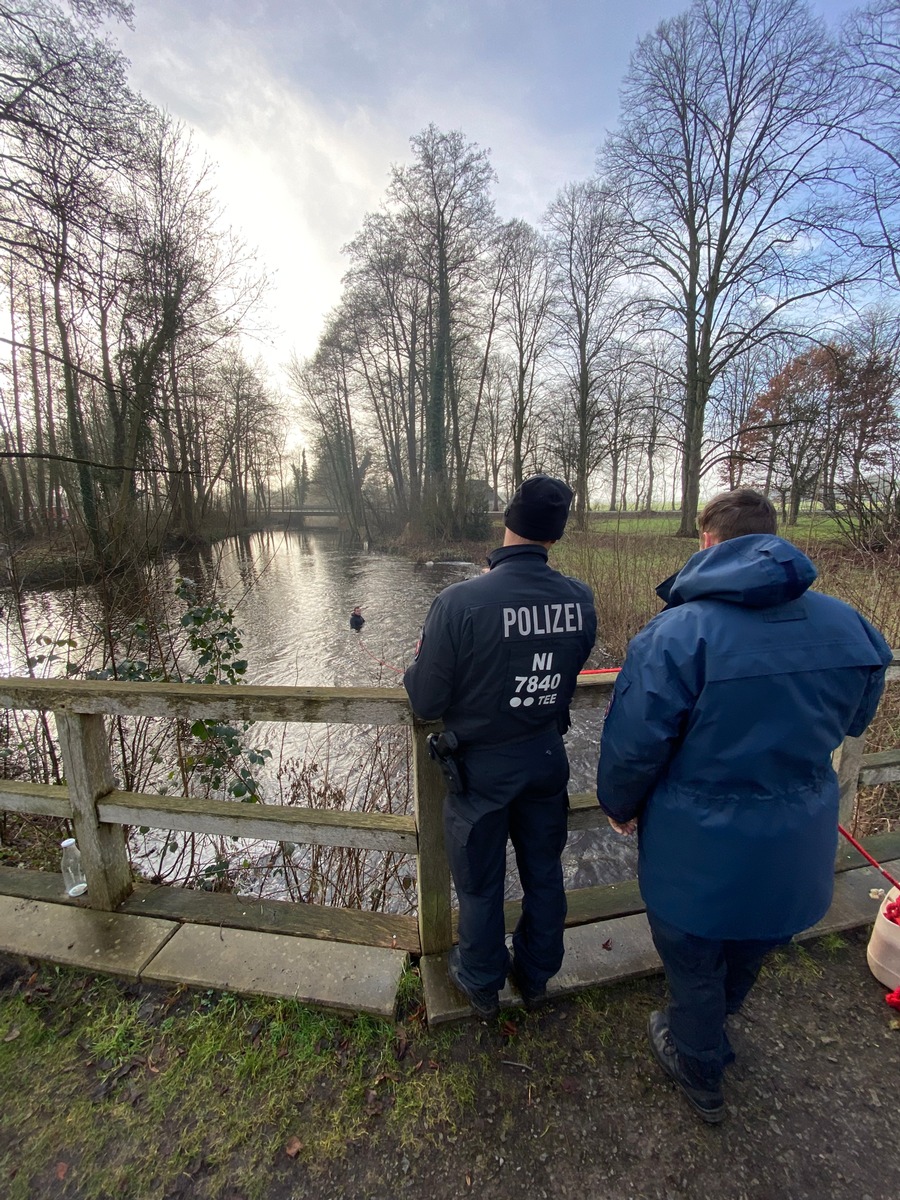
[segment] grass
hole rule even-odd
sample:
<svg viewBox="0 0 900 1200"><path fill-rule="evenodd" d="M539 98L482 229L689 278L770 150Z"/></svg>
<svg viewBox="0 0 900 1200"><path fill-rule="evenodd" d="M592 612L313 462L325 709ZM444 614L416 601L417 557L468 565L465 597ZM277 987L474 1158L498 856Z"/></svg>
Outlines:
<svg viewBox="0 0 900 1200"><path fill-rule="evenodd" d="M173 1181L203 1164L203 1195L219 1196L227 1181L251 1198L264 1195L293 1138L297 1159L313 1172L344 1154L378 1125L403 1148L456 1136L487 1084L497 1054L469 1056L463 1044L486 1037L489 1051L505 1044L480 1027L452 1026L429 1031L421 1024L421 982L416 970L408 970L401 983L400 1008L408 1015L396 1025L363 1015L351 1020L287 1002L222 993L146 988L108 978L86 979L68 970L45 966L0 1001L0 1109L5 1115L0 1140L0 1178L9 1180L4 1200L24 1200L38 1194L59 1169L70 1172L82 1200L115 1196L163 1197ZM541 1048L538 1031L524 1036L515 1056Z"/></svg>
<svg viewBox="0 0 900 1200"><path fill-rule="evenodd" d="M333 1178L360 1160L398 1164L404 1154L417 1160L425 1149L440 1163L443 1147L488 1126L487 1141L499 1151L508 1133L510 1147L551 1130L548 1151L567 1128L560 1102L590 1102L599 1087L609 1102L643 1105L648 1059L645 1042L647 1017L664 1002L665 986L660 976L596 988L535 1014L507 1011L491 1024L469 1022L430 1030L420 1021L421 987L416 971L409 971L401 989L408 1008L397 1024L368 1017L344 1018L288 1002L216 992L141 986L108 978L88 979L69 970L45 965L37 970L0 958L0 1194L7 1200L62 1196L86 1200L165 1200L177 1196L200 1200L294 1196L292 1181L304 1180L304 1195L336 1195ZM786 946L764 968L776 995L819 983L848 946L842 935L830 935L809 946Z"/></svg>
<svg viewBox="0 0 900 1200"><path fill-rule="evenodd" d="M365 1134L374 1114L403 1135L421 1137L438 1124L458 1121L461 1110L474 1101L478 1084L469 1066L448 1055L458 1031L449 1031L428 1040L426 1065L412 1053L405 1029L363 1015L349 1021L292 1003L220 993L148 990L103 977L89 981L69 971L45 967L0 1006L0 1101L5 1127L0 1143L0 1177L9 1180L6 1200L23 1200L40 1192L40 1179L51 1178L60 1163L77 1175L80 1197L159 1196L202 1155L209 1195L217 1195L227 1176L249 1196L263 1195L276 1159L294 1136L302 1143L296 1154L312 1168L339 1155Z"/></svg>
<svg viewBox="0 0 900 1200"><path fill-rule="evenodd" d="M376 1130L408 1148L462 1136L475 1106L505 1105L502 1067L515 1078L516 1098L526 1072L530 1095L551 1089L620 1039L627 1012L636 1012L635 1031L641 1030L661 984L628 984L585 996L537 1020L510 1013L499 1029L470 1023L429 1030L420 1021L421 986L416 971L408 972L401 992L411 1011L396 1025L365 1016L347 1019L288 1002L218 993L144 987L108 978L88 979L66 969L44 966L30 976L24 967L12 988L0 994L0 1170L5 1200L24 1200L51 1192L51 1182L65 1177L81 1200L99 1200L111 1196L162 1200L175 1181L187 1175L200 1178L190 1196L220 1196L228 1184L250 1198L265 1196L274 1174L288 1163L287 1149L313 1175Z"/></svg>

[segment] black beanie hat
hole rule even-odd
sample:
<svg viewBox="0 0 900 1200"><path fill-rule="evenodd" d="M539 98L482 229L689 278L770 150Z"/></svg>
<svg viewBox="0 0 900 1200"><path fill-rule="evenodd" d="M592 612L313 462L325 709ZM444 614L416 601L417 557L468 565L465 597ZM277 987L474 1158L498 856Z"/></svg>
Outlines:
<svg viewBox="0 0 900 1200"><path fill-rule="evenodd" d="M513 496L504 514L504 525L514 533L531 541L544 542L556 541L562 536L567 520L573 492L564 481L539 473L523 481Z"/></svg>

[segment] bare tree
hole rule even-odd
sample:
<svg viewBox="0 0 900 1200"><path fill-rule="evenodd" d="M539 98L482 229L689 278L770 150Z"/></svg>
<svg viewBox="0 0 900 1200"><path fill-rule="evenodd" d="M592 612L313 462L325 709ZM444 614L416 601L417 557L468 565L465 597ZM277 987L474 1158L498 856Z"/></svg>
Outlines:
<svg viewBox="0 0 900 1200"><path fill-rule="evenodd" d="M649 306L681 341L685 358L684 440L681 535L694 536L699 493L705 417L711 389L730 361L777 330L786 310L848 283L853 267L822 232L833 228L834 128L846 101L839 56L824 27L802 0L695 0L686 13L661 23L656 32L639 43L623 87L623 118L600 158L611 190L621 200L628 225L631 268L645 278L653 294Z"/></svg>
<svg viewBox="0 0 900 1200"><path fill-rule="evenodd" d="M567 390L574 417L575 434L573 482L577 528L586 528L591 474L596 465L596 435L602 399L599 383L598 358L615 324L610 311L610 294L617 277L618 262L616 254L620 231L612 203L596 179L565 186L550 207L545 217L552 265L555 336L558 358L568 384Z"/></svg>
<svg viewBox="0 0 900 1200"><path fill-rule="evenodd" d="M459 403L461 391L454 373L455 327L468 290L478 282L482 252L494 235L495 217L488 187L495 176L486 151L466 141L460 130L444 134L432 124L411 140L414 157L411 164L393 169L388 198L406 222L416 260L416 270L428 288L429 332L428 394L425 435L426 500L432 525L444 528L453 509L448 468L451 448L460 446Z"/></svg>
<svg viewBox="0 0 900 1200"><path fill-rule="evenodd" d="M526 222L515 220L502 227L501 238L508 248L508 272L501 314L501 329L512 348L513 381L511 442L512 446L512 489L522 483L527 434L539 381L538 372L552 338L550 261L545 240Z"/></svg>

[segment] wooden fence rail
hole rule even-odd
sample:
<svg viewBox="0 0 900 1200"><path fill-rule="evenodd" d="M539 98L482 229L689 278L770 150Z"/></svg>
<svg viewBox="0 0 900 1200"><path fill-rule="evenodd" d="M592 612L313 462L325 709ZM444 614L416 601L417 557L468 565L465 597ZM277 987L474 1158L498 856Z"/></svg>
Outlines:
<svg viewBox="0 0 900 1200"><path fill-rule="evenodd" d="M0 809L65 818L73 822L88 882L86 901L94 908L112 912L126 901L133 888L126 841L127 825L316 845L343 846L415 855L417 861L419 950L424 954L443 954L453 943L449 872L443 841L443 780L427 749L427 736L441 726L415 720L402 689L364 688L227 686L0 678L0 708L43 711L55 717L67 786L0 780ZM265 805L118 791L109 757L105 717L134 716L188 720L296 722L407 726L411 728L415 808L412 816ZM848 739L834 757L841 785L841 820L851 822L858 785L900 781L900 749L863 756L863 739ZM610 676L580 678L572 708L595 708L606 701L613 685ZM601 825L605 820L592 794L572 796L569 828L584 829ZM888 671L889 680L900 678L900 664Z"/></svg>

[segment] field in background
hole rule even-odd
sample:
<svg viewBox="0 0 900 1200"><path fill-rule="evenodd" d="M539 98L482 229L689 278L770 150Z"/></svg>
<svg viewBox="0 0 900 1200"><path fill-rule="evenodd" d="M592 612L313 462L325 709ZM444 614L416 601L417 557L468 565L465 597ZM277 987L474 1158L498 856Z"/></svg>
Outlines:
<svg viewBox="0 0 900 1200"><path fill-rule="evenodd" d="M559 570L585 580L592 587L597 603L599 623L598 641L603 665L621 665L630 639L662 608L655 591L656 585L678 570L698 548L692 540L675 538L678 517L609 515L591 521L591 529L583 535L571 530L552 552L552 562ZM857 551L840 540L836 523L829 517L804 515L798 525L779 532L809 555L820 573L815 587L850 603L881 631L891 646L900 648L900 562L892 555ZM869 835L900 827L900 785L888 785L861 790L856 831ZM866 741L869 752L900 746L900 687L889 687Z"/></svg>

